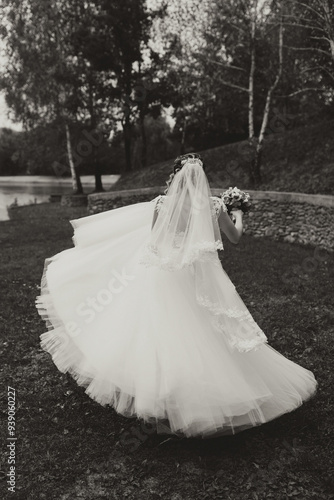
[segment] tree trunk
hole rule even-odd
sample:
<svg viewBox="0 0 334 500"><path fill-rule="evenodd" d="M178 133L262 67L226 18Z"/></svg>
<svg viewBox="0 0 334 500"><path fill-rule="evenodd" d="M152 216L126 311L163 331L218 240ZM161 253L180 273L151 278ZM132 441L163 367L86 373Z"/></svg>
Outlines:
<svg viewBox="0 0 334 500"><path fill-rule="evenodd" d="M279 45L278 49L279 55L279 62L277 74L274 82L268 90L267 95L263 116L261 127L258 139L256 145L254 155L252 162L251 173L252 180L255 185L261 183L261 171L260 171L262 156L264 139L268 123L269 115L271 107L272 100L272 96L278 84L282 74L283 64L283 7L281 7L281 13L279 33Z"/></svg>
<svg viewBox="0 0 334 500"><path fill-rule="evenodd" d="M132 138L131 115L131 106L125 109L124 118L122 121L124 141L126 163L125 170L127 172L131 171L133 166L132 163ZM124 67L125 83L126 96L131 104L132 84L132 64L127 60Z"/></svg>
<svg viewBox="0 0 334 500"><path fill-rule="evenodd" d="M98 145L93 143L93 165L95 180L95 188L94 192L102 192L104 191L102 183L102 177L100 165L97 158L97 151ZM97 124L94 109L94 100L92 80L92 76L90 73L89 82L89 104L88 102L89 107L90 117L91 133L94 133Z"/></svg>
<svg viewBox="0 0 334 500"><path fill-rule="evenodd" d="M102 175L99 162L97 160L96 150L93 151L93 152L95 176L95 192L103 192L104 190L102 183Z"/></svg>
<svg viewBox="0 0 334 500"><path fill-rule="evenodd" d="M326 34L328 38L327 38L330 46L330 50L333 62L334 62L334 29L333 24L331 21L331 8L328 0L322 0L321 5L323 9L325 21L325 34Z"/></svg>
<svg viewBox="0 0 334 500"><path fill-rule="evenodd" d="M140 125L142 142L141 159L141 167L144 168L147 166L147 141L145 125L145 111L142 105L140 112Z"/></svg>
<svg viewBox="0 0 334 500"><path fill-rule="evenodd" d="M186 133L187 123L187 119L185 118L182 132L181 141L181 149L180 153L181 155L185 154L185 145Z"/></svg>
<svg viewBox="0 0 334 500"><path fill-rule="evenodd" d="M255 18L256 14L252 20L251 29L251 65L249 77L249 86L248 88L249 92L248 115L249 134L249 138L251 141L254 137L255 132L254 131L254 84L255 62L255 46L256 22Z"/></svg>
<svg viewBox="0 0 334 500"><path fill-rule="evenodd" d="M83 190L80 177L74 164L73 160L72 149L70 131L68 123L66 123L65 126L66 133L66 137L67 151L71 174L72 180L72 184L73 194L83 194Z"/></svg>
<svg viewBox="0 0 334 500"><path fill-rule="evenodd" d="M263 147L263 143L258 142L257 140L257 144L256 144L254 156L252 162L252 183L257 186L258 185L262 182L261 170Z"/></svg>
<svg viewBox="0 0 334 500"><path fill-rule="evenodd" d="M252 149L254 148L255 144L254 116L254 78L256 62L255 55L255 48L256 26L256 9L255 7L251 21L251 31L250 50L251 62L248 85L248 129L249 143ZM249 169L249 173L250 181L252 185L256 185L258 181L257 182L256 168L255 157L250 161Z"/></svg>
<svg viewBox="0 0 334 500"><path fill-rule="evenodd" d="M125 119L122 124L123 125L124 141L125 152L126 162L126 166L125 171L128 172L132 170L131 146L132 145L131 134L131 126L130 117L126 115Z"/></svg>

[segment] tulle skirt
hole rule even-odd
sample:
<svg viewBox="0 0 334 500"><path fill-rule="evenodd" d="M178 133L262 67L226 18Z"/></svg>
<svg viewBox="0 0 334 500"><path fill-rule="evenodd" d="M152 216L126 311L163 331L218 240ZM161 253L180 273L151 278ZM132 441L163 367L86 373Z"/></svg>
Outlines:
<svg viewBox="0 0 334 500"><path fill-rule="evenodd" d="M233 348L222 331L217 329L212 321L212 311L198 302L195 292L194 270L191 266L172 272L140 264L140 259L150 234L154 203L146 202L72 221L75 247L64 251L46 260L41 285L41 293L36 302L39 313L46 322L48 331L41 335L41 345L52 357L60 372L69 372L80 385L84 386L88 395L102 405L110 405L119 413L126 416L136 416L148 422L165 422L170 433L205 437L233 433L264 423L296 408L315 393L317 383L312 372L287 359L265 343L245 353ZM250 314L220 265L219 278L228 311L235 306L246 314ZM223 331L230 332L235 328L235 318L226 315Z"/></svg>

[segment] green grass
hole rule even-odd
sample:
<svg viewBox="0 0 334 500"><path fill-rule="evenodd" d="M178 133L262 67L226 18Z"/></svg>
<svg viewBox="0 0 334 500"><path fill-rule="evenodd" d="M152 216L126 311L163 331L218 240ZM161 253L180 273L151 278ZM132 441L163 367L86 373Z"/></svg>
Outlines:
<svg viewBox="0 0 334 500"><path fill-rule="evenodd" d="M7 384L17 390L17 484L16 499L65 499L194 500L231 499L235 500L272 499L332 499L334 466L333 437L333 334L332 285L334 276L333 255L318 264L314 273L297 277L293 269L315 254L312 248L244 236L238 246L227 245L222 257L223 265L252 314L268 336L270 344L286 356L314 372L319 384L318 394L297 410L267 424L230 437L203 440L173 438L142 431L141 422L118 415L110 408L103 408L89 398L70 376L59 373L48 355L39 348L39 336L46 329L34 306L45 258L71 246L72 229L68 220L85 215L84 209L62 207L56 203L12 209L12 220L0 223L1 256L0 265L1 293L1 338L2 419L6 424ZM5 443L3 444L2 478L8 471ZM290 270L293 280L282 282L282 276ZM2 443L6 442L6 426L2 425ZM6 499L6 479L1 484Z"/></svg>
<svg viewBox="0 0 334 500"><path fill-rule="evenodd" d="M323 194L334 194L334 142L333 138L334 120L329 120L317 124L277 133L268 133L265 138L262 169L262 182L256 189ZM252 189L248 176L250 160L252 156L248 154L247 141L231 144L200 152L207 166L207 174L212 187L222 188L236 185L243 189ZM172 170L173 159L123 175L114 186L113 190L129 189L134 187L163 186Z"/></svg>

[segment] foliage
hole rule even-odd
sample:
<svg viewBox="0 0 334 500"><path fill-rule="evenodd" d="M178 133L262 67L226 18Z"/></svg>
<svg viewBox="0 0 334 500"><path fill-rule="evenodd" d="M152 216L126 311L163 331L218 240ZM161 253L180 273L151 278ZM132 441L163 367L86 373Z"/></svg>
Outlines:
<svg viewBox="0 0 334 500"><path fill-rule="evenodd" d="M58 124L62 129L64 119L71 125L71 133L84 126L88 130L98 129L107 136L114 134L118 152L125 152L125 160L116 159L122 172L142 168L158 158L150 153L150 124L168 109L174 121L168 145L179 151L203 150L255 136L261 142L266 134L264 117L268 111L268 124L275 118L275 108L284 109L295 117L292 126L304 125L327 114L333 116L334 46L333 24L334 6L329 0L311 0L307 3L297 0L245 0L238 2L230 0L169 0L127 0L110 2L106 0L55 0L0 0L1 15L0 36L6 43L7 65L0 73L0 87L5 89L8 104L16 116L31 128ZM104 167L97 159L100 153L95 149L90 160L98 177ZM281 23L283 37L282 58L279 66L279 36ZM266 112L265 105L277 75L278 79ZM165 159L166 151L162 145L159 161ZM252 58L254 54L254 73L252 77Z"/></svg>
<svg viewBox="0 0 334 500"><path fill-rule="evenodd" d="M18 153L19 134L8 128L0 129L0 175L14 175L26 172L26 165L21 160L19 152Z"/></svg>

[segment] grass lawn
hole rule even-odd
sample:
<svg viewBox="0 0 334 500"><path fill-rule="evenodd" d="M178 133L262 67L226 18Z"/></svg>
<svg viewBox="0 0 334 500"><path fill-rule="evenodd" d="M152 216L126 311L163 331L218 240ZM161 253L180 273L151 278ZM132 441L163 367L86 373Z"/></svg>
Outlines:
<svg viewBox="0 0 334 500"><path fill-rule="evenodd" d="M46 329L34 306L45 258L71 246L72 229L68 221L85 215L85 209L62 207L58 204L45 204L12 209L12 221L0 222L1 336L2 421L2 435L1 498L74 500L79 499L179 500L244 499L334 499L334 482L333 365L334 341L333 330L332 287L334 275L333 255L317 262L309 274L296 274L297 267L315 255L312 248L244 236L238 246L227 245L222 257L223 265L255 319L266 333L272 346L291 359L314 372L319 384L318 395L297 410L267 424L229 437L203 440L174 438L153 433L139 421L118 416L110 407L103 408L89 398L70 376L59 373L48 355L39 348L39 337ZM16 494L7 493L6 475L8 471L6 444L7 432L7 386L15 387L17 402L16 424L17 429Z"/></svg>

